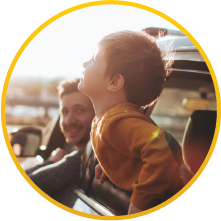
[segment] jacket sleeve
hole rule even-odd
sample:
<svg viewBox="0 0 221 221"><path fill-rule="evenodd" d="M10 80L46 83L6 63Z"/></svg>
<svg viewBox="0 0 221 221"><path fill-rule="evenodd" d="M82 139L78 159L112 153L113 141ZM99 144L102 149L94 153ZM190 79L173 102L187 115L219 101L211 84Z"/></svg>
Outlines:
<svg viewBox="0 0 221 221"><path fill-rule="evenodd" d="M64 158L57 162L50 165L44 166L28 174L28 175L33 182L42 190L47 194L49 195L61 189L65 186L71 183L76 184L79 182L80 176L81 154L82 155L84 150L83 149L78 151L73 151L73 152L64 156Z"/></svg>
<svg viewBox="0 0 221 221"><path fill-rule="evenodd" d="M181 184L178 165L170 151L169 146L162 149L151 149L148 147L144 146L141 151L141 157L143 164L142 168L139 175L138 180L133 183L133 193L131 198L131 202L138 208L143 210L148 209L160 203L169 198L178 191L180 190Z"/></svg>
<svg viewBox="0 0 221 221"><path fill-rule="evenodd" d="M121 120L113 122L108 122L106 126L103 128L104 134L103 139L106 140L115 148L120 152L134 158L140 158L142 162L142 167L139 173L138 178L132 185L133 189L133 193L130 201L138 208L144 210L150 208L166 198L168 198L171 193L179 191L180 187L179 167L174 157L165 137L164 131L151 123L135 118L126 118Z"/></svg>
<svg viewBox="0 0 221 221"><path fill-rule="evenodd" d="M42 168L40 167L45 167L46 166L55 163L52 161L47 160L42 163L30 168L26 169L25 171L27 174L28 175L35 171L36 170Z"/></svg>

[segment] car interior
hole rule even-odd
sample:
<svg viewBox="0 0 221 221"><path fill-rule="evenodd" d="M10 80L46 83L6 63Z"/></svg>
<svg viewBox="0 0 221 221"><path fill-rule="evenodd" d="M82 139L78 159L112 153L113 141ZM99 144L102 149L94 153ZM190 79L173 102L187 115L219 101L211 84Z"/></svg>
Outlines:
<svg viewBox="0 0 221 221"><path fill-rule="evenodd" d="M196 174L206 157L211 145L213 139L216 123L216 111L204 110L195 110L189 118L185 131L183 139L183 142L182 149L184 161L193 174Z"/></svg>

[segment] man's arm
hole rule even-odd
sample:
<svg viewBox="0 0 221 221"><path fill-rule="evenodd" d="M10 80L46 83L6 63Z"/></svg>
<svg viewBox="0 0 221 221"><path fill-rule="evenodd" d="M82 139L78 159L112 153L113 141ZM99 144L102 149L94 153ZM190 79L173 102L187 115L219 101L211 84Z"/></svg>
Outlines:
<svg viewBox="0 0 221 221"><path fill-rule="evenodd" d="M41 164L35 166L24 171L28 174L28 175L36 170L40 168L54 163L57 162L63 158L67 153L66 151L60 148L57 148L57 149L53 151L49 158Z"/></svg>
<svg viewBox="0 0 221 221"><path fill-rule="evenodd" d="M81 156L82 155L84 150L81 150L77 151L73 151L72 153L68 154L61 160L57 162L50 165L45 166L30 173L28 175L33 182L42 190L47 194L49 195L60 189L65 186L71 183L76 184L79 180L80 176L80 172Z"/></svg>
<svg viewBox="0 0 221 221"><path fill-rule="evenodd" d="M27 175L31 174L32 173L38 169L42 167L46 167L45 166L55 163L52 161L47 160L42 163L30 168L26 170L25 171Z"/></svg>

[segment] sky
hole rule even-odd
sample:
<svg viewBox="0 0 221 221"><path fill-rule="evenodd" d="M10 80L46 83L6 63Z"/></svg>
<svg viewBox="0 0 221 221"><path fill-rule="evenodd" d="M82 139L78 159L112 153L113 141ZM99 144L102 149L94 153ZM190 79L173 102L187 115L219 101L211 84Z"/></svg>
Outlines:
<svg viewBox="0 0 221 221"><path fill-rule="evenodd" d="M114 5L99 5L72 12L60 18L52 23L40 32L28 45L20 57L13 71L12 78L16 76L22 77L26 76L55 78L60 76L67 77L79 77L81 74L83 69L82 65L84 61L89 60L94 52L97 42L104 36L110 33L122 30L140 30L146 27L161 27L178 30L175 26L163 18L157 15L142 9L136 8L130 6Z"/></svg>

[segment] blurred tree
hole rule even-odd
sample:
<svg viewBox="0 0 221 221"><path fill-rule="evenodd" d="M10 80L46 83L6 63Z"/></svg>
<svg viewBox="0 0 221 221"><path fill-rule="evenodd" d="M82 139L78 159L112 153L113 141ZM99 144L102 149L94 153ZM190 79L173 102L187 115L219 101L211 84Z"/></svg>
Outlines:
<svg viewBox="0 0 221 221"><path fill-rule="evenodd" d="M48 92L46 93L50 96L57 97L57 88L61 80L63 80L64 79L60 77L55 79L38 78L34 78L30 77L31 78L19 79L17 78L12 80L11 78L7 91L10 93L16 93L19 91L21 91L23 96L32 96L39 99L42 94L42 90Z"/></svg>
<svg viewBox="0 0 221 221"><path fill-rule="evenodd" d="M57 97L58 92L57 88L59 84L62 79L61 78L57 78L53 80L49 82L48 81L47 88L48 94L51 96L55 96Z"/></svg>
<svg viewBox="0 0 221 221"><path fill-rule="evenodd" d="M44 86L43 82L38 80L39 81L28 82L30 83L24 83L24 93L28 95L31 95L35 97L39 97L41 93L41 90Z"/></svg>
<svg viewBox="0 0 221 221"><path fill-rule="evenodd" d="M19 80L10 82L7 91L7 93L15 93L15 96L19 90L20 91L20 95L25 96L33 96L38 98L40 96L42 87L44 87L44 85L42 81L38 80L32 81Z"/></svg>

